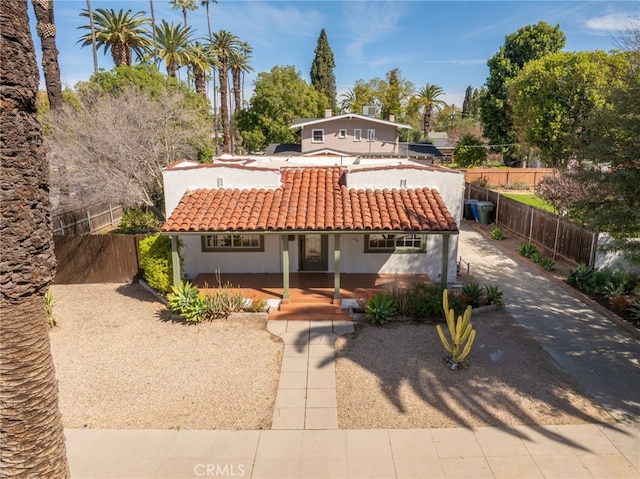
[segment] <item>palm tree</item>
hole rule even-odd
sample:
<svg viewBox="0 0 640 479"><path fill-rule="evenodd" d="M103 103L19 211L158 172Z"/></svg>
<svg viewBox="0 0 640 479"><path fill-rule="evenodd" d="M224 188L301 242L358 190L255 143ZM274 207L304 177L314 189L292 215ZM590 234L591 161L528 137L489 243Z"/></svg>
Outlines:
<svg viewBox="0 0 640 479"><path fill-rule="evenodd" d="M69 478L62 422L58 404L58 390L49 339L49 326L46 320L44 295L55 274L55 260L49 198L49 167L43 147L42 131L37 119L38 71L29 24L26 1L0 0L2 27L0 31L0 101L3 109L0 118L0 182L2 194L0 205L0 254L2 261L0 277L0 342L2 349L0 356L0 427L2 438L0 460L2 477Z"/></svg>
<svg viewBox="0 0 640 479"><path fill-rule="evenodd" d="M97 74L99 70L98 60L97 53L96 36L95 27L92 8L90 0L86 0L87 6L87 10L89 18L90 24L91 37L92 51L94 67L94 74Z"/></svg>
<svg viewBox="0 0 640 479"><path fill-rule="evenodd" d="M132 51L136 52L137 56L142 57L153 46L147 28L150 19L144 17L145 12L140 11L132 15L130 10L125 12L121 9L117 12L112 9L96 9L93 16L96 27L96 43L98 47L104 47L105 54L110 47L113 60L116 66L130 66L132 62ZM82 47L92 44L91 32L81 37L78 42L83 42ZM85 8L79 15L90 18L89 12ZM90 25L82 25L78 29L91 29Z"/></svg>
<svg viewBox="0 0 640 479"><path fill-rule="evenodd" d="M156 22L155 17L154 4L153 0L150 0L150 7L151 19L150 17L152 35L153 45L153 63L157 68L158 60L157 48L156 27Z"/></svg>
<svg viewBox="0 0 640 479"><path fill-rule="evenodd" d="M209 4L212 2L217 4L217 0L201 0L200 5L205 7L206 9L207 25L208 29L209 41L211 38L211 33L212 35L211 26L210 15Z"/></svg>
<svg viewBox="0 0 640 479"><path fill-rule="evenodd" d="M169 23L163 19L161 24L156 29L156 33L158 49L158 55L160 59L165 61L168 76L177 78L177 74L180 67L190 62L190 56L188 48L191 40L192 32L191 27L185 27L179 24Z"/></svg>
<svg viewBox="0 0 640 479"><path fill-rule="evenodd" d="M207 99L206 86L206 74L212 70L211 60L205 47L199 42L195 42L194 44L187 47L188 61L193 71L195 91Z"/></svg>
<svg viewBox="0 0 640 479"><path fill-rule="evenodd" d="M433 110L441 111L446 104L444 100L437 99L445 93L442 88L436 85L426 83L424 87L420 88L417 93L417 99L422 106L423 110L423 136L427 138L431 123L431 119Z"/></svg>
<svg viewBox="0 0 640 479"><path fill-rule="evenodd" d="M342 95L341 93L340 110L342 113L353 112L353 107L357 100L355 92L351 88L344 93Z"/></svg>
<svg viewBox="0 0 640 479"><path fill-rule="evenodd" d="M37 33L41 40L42 60L42 66L44 74L47 93L51 110L56 110L61 108L63 104L62 97L62 86L60 78L60 71L58 61L58 52L55 39L56 31L56 26L54 20L54 1L32 0L33 7L37 21L36 29Z"/></svg>
<svg viewBox="0 0 640 479"><path fill-rule="evenodd" d="M231 71L232 77L234 104L234 121L243 106L243 100L242 96L243 88L242 82L244 78L244 72L253 71L253 69L249 64L252 48L247 42L240 42L238 50L233 50L229 58L229 67ZM235 127L234 134L234 153L239 153L242 147L242 137L239 130Z"/></svg>
<svg viewBox="0 0 640 479"><path fill-rule="evenodd" d="M187 10L195 10L199 7L196 4L196 0L171 0L169 2L174 10L182 10L183 15L184 19L184 27L187 28Z"/></svg>
<svg viewBox="0 0 640 479"><path fill-rule="evenodd" d="M240 44L238 37L225 30L221 30L212 34L211 48L217 59L220 88L220 101L221 119L223 134L223 152L230 152L231 138L230 122L228 104L229 97L228 90L228 74L230 58L233 51L237 50Z"/></svg>

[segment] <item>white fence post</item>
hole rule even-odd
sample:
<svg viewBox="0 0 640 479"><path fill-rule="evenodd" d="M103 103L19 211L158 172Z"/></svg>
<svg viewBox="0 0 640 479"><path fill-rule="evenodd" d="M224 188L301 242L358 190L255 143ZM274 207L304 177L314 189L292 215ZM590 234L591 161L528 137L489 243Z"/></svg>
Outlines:
<svg viewBox="0 0 640 479"><path fill-rule="evenodd" d="M555 236L554 243L553 256L553 260L555 260L557 255L557 248L559 232L560 224L560 216L557 216L557 222Z"/></svg>

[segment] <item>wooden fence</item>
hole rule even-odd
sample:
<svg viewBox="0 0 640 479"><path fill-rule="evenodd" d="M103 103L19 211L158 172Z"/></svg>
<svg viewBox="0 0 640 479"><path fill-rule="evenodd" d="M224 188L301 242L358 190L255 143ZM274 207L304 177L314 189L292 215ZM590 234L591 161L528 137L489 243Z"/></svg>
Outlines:
<svg viewBox="0 0 640 479"><path fill-rule="evenodd" d="M139 275L139 259L138 242L146 235L54 235L55 251L58 265L54 283L59 284L116 283L123 283L130 282Z"/></svg>
<svg viewBox="0 0 640 479"><path fill-rule="evenodd" d="M553 175L555 171L551 168L474 168L465 170L466 176L466 181L471 183L480 179L487 181L487 185L494 187L501 187L505 185L517 183L524 183L530 186L536 186L543 177Z"/></svg>
<svg viewBox="0 0 640 479"><path fill-rule="evenodd" d="M507 230L512 234L535 245L545 255L573 266L583 263L591 265L595 263L595 257L598 240L598 234L581 226L572 223L558 215L527 205L506 197L495 191L466 183L465 199L474 199L482 201L490 201L495 204L494 217L496 225Z"/></svg>
<svg viewBox="0 0 640 479"><path fill-rule="evenodd" d="M102 205L88 210L82 210L69 212L54 216L52 222L55 235L78 234L89 234L98 233L106 229L117 225L122 217L123 213L123 208L119 206L112 207L111 205L106 206Z"/></svg>

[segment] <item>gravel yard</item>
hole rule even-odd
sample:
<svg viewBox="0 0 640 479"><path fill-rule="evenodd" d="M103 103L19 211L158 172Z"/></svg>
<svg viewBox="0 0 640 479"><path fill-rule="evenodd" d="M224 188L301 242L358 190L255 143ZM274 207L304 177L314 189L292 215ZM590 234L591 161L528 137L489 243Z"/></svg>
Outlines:
<svg viewBox="0 0 640 479"><path fill-rule="evenodd" d="M478 333L465 369L451 371L442 360L446 355L433 324L390 323L384 326L358 325L353 335L338 338L336 342L336 374L339 427L345 429L376 428L437 428L454 427L574 424L612 421L611 417L583 394L579 386L558 368L554 361L526 331L504 312L498 311L471 318Z"/></svg>
<svg viewBox="0 0 640 479"><path fill-rule="evenodd" d="M54 296L59 302L53 310L59 325L51 331L51 344L59 385L61 410L65 427L77 428L238 429L269 429L278 385L283 343L265 330L265 320L223 320L194 325L171 321L164 306L138 285L93 284L88 285L53 285Z"/></svg>
<svg viewBox="0 0 640 479"><path fill-rule="evenodd" d="M265 320L248 319L224 320L191 325L171 320L164 306L138 285L53 285L54 297L59 301L54 310L59 325L51 330L51 343L60 392L60 406L65 427L77 428L186 429L270 429L284 344L265 330ZM571 424L612 421L610 416L584 395L579 386L558 368L554 361L529 334L505 312L497 311L472 318L478 335L465 369L451 372L441 360L446 355L433 324L391 323L382 327L359 323L354 334L336 339L336 375L339 427L343 429L382 428L423 428Z"/></svg>

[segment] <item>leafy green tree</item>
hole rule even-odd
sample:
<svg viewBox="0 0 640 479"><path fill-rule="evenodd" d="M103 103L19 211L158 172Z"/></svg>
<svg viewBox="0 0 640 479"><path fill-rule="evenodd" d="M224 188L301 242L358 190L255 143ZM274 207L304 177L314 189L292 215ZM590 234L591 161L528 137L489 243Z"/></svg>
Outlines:
<svg viewBox="0 0 640 479"><path fill-rule="evenodd" d="M463 101L462 110L462 115L466 118L475 118L479 116L480 108L480 99L481 93L479 89L475 89L471 86L468 86L465 92L465 96Z"/></svg>
<svg viewBox="0 0 640 479"><path fill-rule="evenodd" d="M323 28L320 33L315 51L315 56L311 66L310 75L311 83L317 90L325 95L327 99L329 107L333 112L337 112L337 103L336 82L334 73L335 63L334 56L328 41L325 29Z"/></svg>
<svg viewBox="0 0 640 479"><path fill-rule="evenodd" d="M638 187L640 183L640 88L640 44L636 41L634 50L627 52L627 64L619 73L621 81L612 83L608 100L614 107L602 109L590 119L587 128L593 129L593 140L584 151L585 155L590 161L581 167L575 175L577 180L588 188L588 195L575 203L572 210L573 215L589 226L609 233L614 237L613 249L623 252L628 261L640 266L640 198ZM627 33L635 33L636 39L640 41L640 27Z"/></svg>
<svg viewBox="0 0 640 479"><path fill-rule="evenodd" d="M620 54L609 54L602 51L590 52L557 52L527 63L517 76L506 83L509 93L508 97L514 125L520 140L539 151L541 158L547 165L558 168L564 168L573 161L582 159L582 150L593 140L591 127L587 128L588 121L603 108L608 108L607 101L608 91L619 83L615 73L624 69L625 58Z"/></svg>
<svg viewBox="0 0 640 479"><path fill-rule="evenodd" d="M464 168L476 166L479 166L486 162L487 156L487 150L483 142L478 138L472 135L464 135L456 145L453 152L454 162L460 167Z"/></svg>
<svg viewBox="0 0 640 479"><path fill-rule="evenodd" d="M140 11L132 15L131 10L123 11L122 9L117 12L112 9L105 9L97 8L93 14L95 37L97 48L104 47L104 54L110 49L115 66L132 65L132 51L136 53L141 58L153 47L148 30L149 19L144 16L146 12ZM79 39L82 47L92 45L91 25L83 25L77 28L91 31ZM90 17L88 10L84 8L79 16Z"/></svg>
<svg viewBox="0 0 640 479"><path fill-rule="evenodd" d="M156 27L157 49L157 54L161 60L165 61L168 77L177 78L177 74L180 67L191 62L191 56L189 46L193 33L190 27L172 23L170 25L164 18L160 25Z"/></svg>
<svg viewBox="0 0 640 479"><path fill-rule="evenodd" d="M341 106L341 111L344 113L349 113L362 114L362 107L366 105L375 105L381 103L371 83L364 82L364 80L358 79L353 89L348 90L345 94L342 95Z"/></svg>
<svg viewBox="0 0 640 479"><path fill-rule="evenodd" d="M480 113L484 128L484 135L495 145L511 145L502 149L507 163L518 159L518 149L514 146L517 141L511 118L511 114L507 101L507 91L506 82L515 77L527 62L540 58L547 54L560 51L565 46L565 36L557 24L554 28L542 20L537 24L524 27L506 37L504 45L500 47L499 51L488 61L489 75L486 82L486 89L480 100Z"/></svg>
<svg viewBox="0 0 640 479"><path fill-rule="evenodd" d="M259 73L254 83L254 95L251 100L251 104L248 110L239 112L238 125L241 130L245 145L250 151L262 150L268 143L291 143L296 141L296 133L289 128L297 118L318 118L327 106L326 97L304 81L293 66L274 66L270 72L263 72Z"/></svg>

